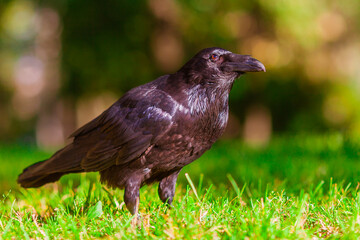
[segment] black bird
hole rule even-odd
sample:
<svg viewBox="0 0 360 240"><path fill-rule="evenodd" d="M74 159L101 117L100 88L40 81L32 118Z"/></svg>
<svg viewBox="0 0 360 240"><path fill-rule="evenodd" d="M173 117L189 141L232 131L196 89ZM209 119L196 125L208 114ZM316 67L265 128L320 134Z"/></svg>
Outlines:
<svg viewBox="0 0 360 240"><path fill-rule="evenodd" d="M228 97L235 79L246 72L256 72L265 71L264 65L257 60L247 55L239 55L220 48L208 48L199 52L178 71L173 74L162 76L153 81L135 88L129 91L100 115L73 133L73 142L58 151L50 158L44 161L36 163L26 168L18 178L18 183L25 188L39 187L47 183L56 181L62 176L69 173L92 172L99 170L102 182L112 187L125 188L124 200L129 211L133 214L137 213L139 201L139 189L145 184L159 181L158 193L162 201L171 204L174 196L177 177L183 167L200 157L224 132L228 119Z"/></svg>

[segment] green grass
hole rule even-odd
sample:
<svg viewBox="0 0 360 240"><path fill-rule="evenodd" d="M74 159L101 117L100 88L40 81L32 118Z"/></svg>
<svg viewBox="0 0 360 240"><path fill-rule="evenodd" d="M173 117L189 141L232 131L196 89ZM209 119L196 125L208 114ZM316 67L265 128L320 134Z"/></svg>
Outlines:
<svg viewBox="0 0 360 240"><path fill-rule="evenodd" d="M360 143L337 134L331 134L324 136L297 136L277 137L264 149L253 149L238 141L221 141L200 159L183 169L180 175L172 210L168 209L158 198L156 185L142 187L140 201L141 227L135 228L131 226L132 217L125 208L122 197L124 191L109 189L99 183L97 174L70 175L61 179L60 183L50 184L38 189L25 190L18 187L15 182L17 174L30 163L47 158L50 154L28 146L4 145L0 146L0 228L0 238L31 239L40 238L61 239L116 238L132 238L136 237L170 239L209 239L218 238L241 239L312 239L321 238L338 239L354 239L360 237Z"/></svg>

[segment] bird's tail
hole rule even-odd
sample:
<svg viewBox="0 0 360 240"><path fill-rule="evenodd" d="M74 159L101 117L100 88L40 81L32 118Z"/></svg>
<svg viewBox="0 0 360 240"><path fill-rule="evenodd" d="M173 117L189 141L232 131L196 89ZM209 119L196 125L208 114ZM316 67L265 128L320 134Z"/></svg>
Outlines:
<svg viewBox="0 0 360 240"><path fill-rule="evenodd" d="M60 179L61 176L65 174L66 173L50 173L52 174L39 173L36 169L46 163L47 160L39 162L38 162L30 166L23 170L23 171L19 176L17 180L17 181L22 187L27 188L34 188L39 187L47 183L54 182Z"/></svg>
<svg viewBox="0 0 360 240"><path fill-rule="evenodd" d="M22 187L27 188L34 188L39 187L47 183L54 182L60 179L60 177L66 174L70 173L74 173L83 172L81 165L82 154L79 154L74 147L72 143L56 153L50 158L44 161L38 162L24 169L22 173L18 177L17 181Z"/></svg>

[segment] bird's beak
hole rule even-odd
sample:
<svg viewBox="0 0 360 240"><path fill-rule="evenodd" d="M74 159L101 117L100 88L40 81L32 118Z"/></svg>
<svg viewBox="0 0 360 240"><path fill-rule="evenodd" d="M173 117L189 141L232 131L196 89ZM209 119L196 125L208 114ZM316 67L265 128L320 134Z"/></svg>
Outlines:
<svg viewBox="0 0 360 240"><path fill-rule="evenodd" d="M262 72L260 71L266 72L265 66L259 61L256 59L248 55L241 55L232 53L225 55L225 59L221 66L223 71L230 72L237 72L241 73L250 72Z"/></svg>

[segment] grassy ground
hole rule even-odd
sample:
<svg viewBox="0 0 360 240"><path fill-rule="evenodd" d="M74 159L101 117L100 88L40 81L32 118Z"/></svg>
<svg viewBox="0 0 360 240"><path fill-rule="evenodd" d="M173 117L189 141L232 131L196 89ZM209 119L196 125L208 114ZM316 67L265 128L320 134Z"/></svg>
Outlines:
<svg viewBox="0 0 360 240"><path fill-rule="evenodd" d="M174 238L199 239L227 238L234 239L276 239L280 238L293 239L339 238L350 239L360 238L360 143L337 134L322 136L308 136L278 137L264 149L251 149L240 142L222 141L200 159L184 169L181 173L172 210L168 209L158 198L156 185L143 187L141 191L140 207L142 228L131 228L132 216L127 212L122 199L123 191L109 189L98 183L98 174L76 175L65 176L58 184L51 184L39 189L24 190L16 186L16 175L28 164L49 157L49 153L42 152L33 147L6 145L0 146L0 238L30 239L41 238L57 239L120 238L131 238L136 237L170 239Z"/></svg>

